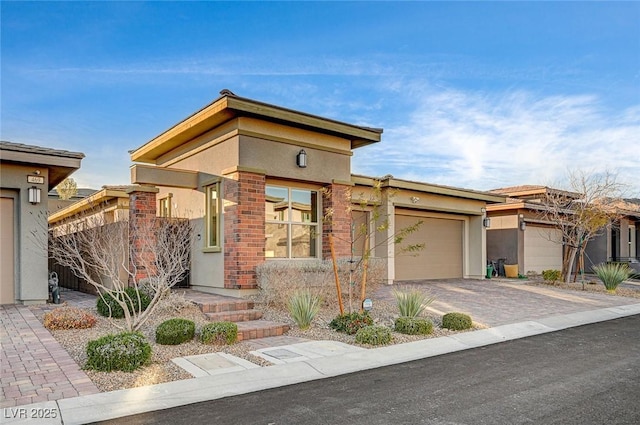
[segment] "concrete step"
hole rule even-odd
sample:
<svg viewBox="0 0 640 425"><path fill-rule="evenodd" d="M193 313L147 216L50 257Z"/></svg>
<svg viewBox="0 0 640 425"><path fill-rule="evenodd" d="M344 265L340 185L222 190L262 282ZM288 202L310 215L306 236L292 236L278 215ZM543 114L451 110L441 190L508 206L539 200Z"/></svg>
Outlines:
<svg viewBox="0 0 640 425"><path fill-rule="evenodd" d="M221 321L240 322L256 320L262 318L262 312L258 310L249 309L247 310L241 310L227 311L212 313L205 313L208 319L212 321Z"/></svg>
<svg viewBox="0 0 640 425"><path fill-rule="evenodd" d="M254 320L250 321L237 322L238 330L238 341L275 336L281 336L289 330L289 326L285 324L263 320Z"/></svg>

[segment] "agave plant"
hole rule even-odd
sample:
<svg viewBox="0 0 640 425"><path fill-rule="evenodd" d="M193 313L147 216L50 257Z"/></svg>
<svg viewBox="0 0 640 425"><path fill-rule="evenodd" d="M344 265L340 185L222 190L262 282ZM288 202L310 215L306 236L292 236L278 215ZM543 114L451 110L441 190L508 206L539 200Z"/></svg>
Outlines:
<svg viewBox="0 0 640 425"><path fill-rule="evenodd" d="M419 316L423 312L425 308L435 300L435 297L427 293L416 289L408 291L394 290L393 293L401 317L409 317L414 318Z"/></svg>
<svg viewBox="0 0 640 425"><path fill-rule="evenodd" d="M603 263L593 267L593 270L597 276L603 283L608 292L615 293L617 287L625 280L629 278L631 274L631 270L627 264L621 263Z"/></svg>
<svg viewBox="0 0 640 425"><path fill-rule="evenodd" d="M293 319L299 327L301 329L307 329L318 312L320 308L320 298L307 290L301 290L292 294L288 302L288 309Z"/></svg>

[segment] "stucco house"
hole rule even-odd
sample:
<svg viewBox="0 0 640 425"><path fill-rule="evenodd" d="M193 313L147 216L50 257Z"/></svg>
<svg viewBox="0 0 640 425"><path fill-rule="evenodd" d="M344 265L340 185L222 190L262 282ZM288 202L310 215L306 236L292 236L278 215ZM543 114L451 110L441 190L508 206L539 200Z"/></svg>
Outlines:
<svg viewBox="0 0 640 425"><path fill-rule="evenodd" d="M48 299L47 232L48 199L47 193L79 168L84 157L82 153L2 141L0 145L0 199L1 203L0 224L0 258L2 262L0 276L0 304L27 304L44 303Z"/></svg>
<svg viewBox="0 0 640 425"><path fill-rule="evenodd" d="M386 261L386 281L444 278L480 278L484 276L486 263L484 218L487 205L505 201L503 195L398 179L388 176L376 178L351 174L351 159L358 149L381 142L382 129L354 125L237 96L224 89L219 98L131 152L131 182L139 188L128 195L131 218L138 219L150 214L190 218L196 230L198 241L191 254L191 287L206 292L234 295L256 291L256 266L266 261L305 261L328 258L330 251L328 234L335 235L337 257L347 257L351 254L350 239L353 209L365 223L372 207L358 203L359 194L369 192L377 183L382 187L380 212L390 220L389 228L372 236L378 239L374 255ZM409 237L409 243L424 243L426 248L415 256L396 255L397 246L393 242L394 232L421 219L424 225Z"/></svg>

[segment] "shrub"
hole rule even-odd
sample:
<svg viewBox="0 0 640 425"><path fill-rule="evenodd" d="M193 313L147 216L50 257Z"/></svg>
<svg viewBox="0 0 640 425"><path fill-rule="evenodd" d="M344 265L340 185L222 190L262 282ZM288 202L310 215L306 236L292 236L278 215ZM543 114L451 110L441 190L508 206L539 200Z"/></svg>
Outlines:
<svg viewBox="0 0 640 425"><path fill-rule="evenodd" d="M350 335L354 334L359 330L364 327L373 325L373 320L367 311L363 313L356 312L350 313L346 313L335 318L329 323L329 327L337 331L346 333Z"/></svg>
<svg viewBox="0 0 640 425"><path fill-rule="evenodd" d="M400 317L395 320L395 324L394 329L398 332L405 334L412 335L427 335L433 333L433 324L430 320L422 318L406 317Z"/></svg>
<svg viewBox="0 0 640 425"><path fill-rule="evenodd" d="M357 331L355 335L355 341L361 344L378 345L382 345L389 344L392 340L392 334L390 329L384 326L374 325L370 325L362 328Z"/></svg>
<svg viewBox="0 0 640 425"><path fill-rule="evenodd" d="M169 345L177 345L190 340L195 336L195 323L190 320L178 318L174 318L162 322L156 329L156 341L158 344Z"/></svg>
<svg viewBox="0 0 640 425"><path fill-rule="evenodd" d="M542 272L542 276L545 282L550 282L554 283L561 279L561 271L559 270L543 270Z"/></svg>
<svg viewBox="0 0 640 425"><path fill-rule="evenodd" d="M201 342L208 344L233 344L237 339L238 329L236 324L232 322L223 322L216 322L205 325L201 330L200 337Z"/></svg>
<svg viewBox="0 0 640 425"><path fill-rule="evenodd" d="M624 280L628 279L632 272L627 264L623 263L604 263L593 267L594 272L603 283L608 292L614 293L616 289Z"/></svg>
<svg viewBox="0 0 640 425"><path fill-rule="evenodd" d="M432 303L436 298L418 289L414 289L409 291L404 291L394 290L393 294L396 300L396 304L402 317L416 317L420 315L428 305Z"/></svg>
<svg viewBox="0 0 640 425"><path fill-rule="evenodd" d="M97 320L95 316L86 311L76 307L64 306L55 309L45 314L43 320L44 327L51 330L83 329L93 327L96 323Z"/></svg>
<svg viewBox="0 0 640 425"><path fill-rule="evenodd" d="M124 311L116 299L127 302L126 304L130 313L136 312L139 310L144 311L150 303L150 299L147 295L132 287L128 287L123 291L117 291L103 294L103 296L98 296L96 308L99 314L105 317L118 318L122 318L125 316Z"/></svg>
<svg viewBox="0 0 640 425"><path fill-rule="evenodd" d="M470 316L466 314L455 312L445 314L442 319L442 327L452 330L463 330L472 328L472 320Z"/></svg>
<svg viewBox="0 0 640 425"><path fill-rule="evenodd" d="M124 333L106 335L96 340L90 341L87 345L86 352L88 357L86 366L91 369L107 372L118 370L128 372L134 371L148 363L151 357L151 347L142 334L138 332L122 332Z"/></svg>
<svg viewBox="0 0 640 425"><path fill-rule="evenodd" d="M288 308L292 317L300 329L307 329L318 312L320 308L320 298L307 290L302 290L294 293L289 299Z"/></svg>

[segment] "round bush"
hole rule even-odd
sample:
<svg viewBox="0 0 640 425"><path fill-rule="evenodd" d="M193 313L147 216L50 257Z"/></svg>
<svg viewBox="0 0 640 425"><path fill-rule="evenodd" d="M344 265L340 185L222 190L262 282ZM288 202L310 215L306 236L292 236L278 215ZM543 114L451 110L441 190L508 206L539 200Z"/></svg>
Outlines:
<svg viewBox="0 0 640 425"><path fill-rule="evenodd" d="M427 335L433 333L433 324L430 320L422 318L400 317L395 320L395 325L394 327L396 331L404 334L413 335Z"/></svg>
<svg viewBox="0 0 640 425"><path fill-rule="evenodd" d="M178 318L174 318L165 321L156 328L156 343L164 345L177 345L187 341L192 340L195 334L195 323L190 320Z"/></svg>
<svg viewBox="0 0 640 425"><path fill-rule="evenodd" d="M43 324L47 329L54 330L85 329L93 327L97 321L96 317L86 311L76 307L64 306L55 309L45 314L43 318Z"/></svg>
<svg viewBox="0 0 640 425"><path fill-rule="evenodd" d="M208 324L202 327L200 334L200 341L206 344L233 344L237 339L238 329L236 324L232 322L226 322L216 322Z"/></svg>
<svg viewBox="0 0 640 425"><path fill-rule="evenodd" d="M384 345L390 343L392 340L392 334L390 329L384 326L374 325L364 327L358 330L355 335L355 341L360 344L379 345Z"/></svg>
<svg viewBox="0 0 640 425"><path fill-rule="evenodd" d="M142 334L138 332L124 332L115 335L111 334L89 342L86 349L87 357L88 357L86 366L91 369L107 372L115 370L130 372L135 370L143 366L149 362L151 357L151 347Z"/></svg>
<svg viewBox="0 0 640 425"><path fill-rule="evenodd" d="M120 291L111 293L105 293L102 297L98 297L96 306L99 314L105 317L120 318L124 318L124 311L120 305L116 300L117 299L124 301L125 299L130 313L137 312L140 308L140 302L141 304L141 310L144 311L150 303L150 298L145 294L137 290L136 288L128 287L124 291Z"/></svg>
<svg viewBox="0 0 640 425"><path fill-rule="evenodd" d="M445 314L442 319L442 327L452 330L463 330L472 328L472 320L470 316L466 314L455 312Z"/></svg>
<svg viewBox="0 0 640 425"><path fill-rule="evenodd" d="M329 323L329 327L337 331L346 333L352 335L362 328L373 325L373 320L367 311L363 313L356 312L343 314L336 317Z"/></svg>

